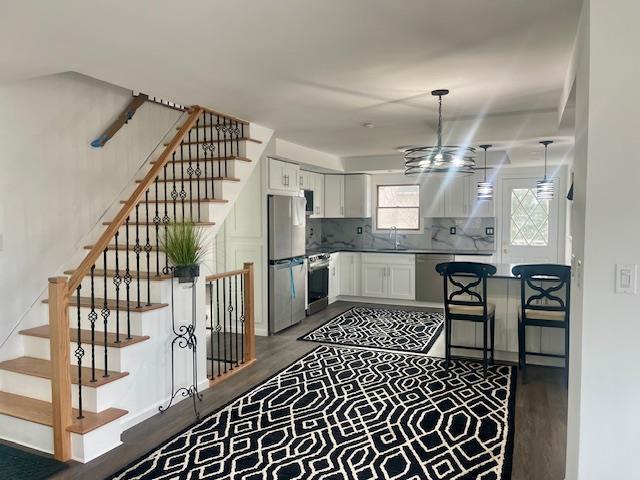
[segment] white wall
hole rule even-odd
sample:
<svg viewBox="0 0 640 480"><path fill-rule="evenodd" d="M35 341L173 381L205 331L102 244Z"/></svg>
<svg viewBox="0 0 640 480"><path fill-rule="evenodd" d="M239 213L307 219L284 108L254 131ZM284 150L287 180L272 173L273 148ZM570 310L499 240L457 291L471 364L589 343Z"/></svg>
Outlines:
<svg viewBox="0 0 640 480"><path fill-rule="evenodd" d="M584 4L576 81L576 149L573 224L573 240L574 266L583 261L583 269L574 268L572 315L572 366L570 383L567 461L567 479L594 480L640 479L637 460L640 443L640 370L637 365L640 346L640 295L617 295L614 291L615 263L640 263L640 217L636 211L640 181L640 163L637 158L640 147L637 114L640 104L637 80L640 76L640 64L637 60L637 47L640 42L637 20L640 16L640 3L635 0L619 0L613 3L605 0L587 0Z"/></svg>
<svg viewBox="0 0 640 480"><path fill-rule="evenodd" d="M46 288L48 277L74 266L71 262L73 255L81 249L83 237L91 231L110 204L120 198L119 194L167 131L171 129L181 113L148 102L140 108L130 123L101 149L93 149L89 145L123 109L131 99L131 91L73 73L65 73L0 86L0 213L0 233L3 239L3 248L0 254L0 342L4 342L19 321ZM0 350L0 359L20 353L12 342ZM25 319L20 328L26 327L29 322L46 323L46 318Z"/></svg>
<svg viewBox="0 0 640 480"><path fill-rule="evenodd" d="M276 137L274 148L273 155L312 167L316 167L322 170L344 171L344 166L342 160L337 156L303 146Z"/></svg>

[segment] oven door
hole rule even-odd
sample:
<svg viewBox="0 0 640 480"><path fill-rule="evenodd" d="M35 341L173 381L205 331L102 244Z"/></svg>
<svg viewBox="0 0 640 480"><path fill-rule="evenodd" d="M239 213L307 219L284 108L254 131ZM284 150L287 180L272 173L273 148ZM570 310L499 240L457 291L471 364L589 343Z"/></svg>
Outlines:
<svg viewBox="0 0 640 480"><path fill-rule="evenodd" d="M309 305L319 300L328 299L329 277L329 271L328 264L323 266L309 269L308 274L308 301Z"/></svg>

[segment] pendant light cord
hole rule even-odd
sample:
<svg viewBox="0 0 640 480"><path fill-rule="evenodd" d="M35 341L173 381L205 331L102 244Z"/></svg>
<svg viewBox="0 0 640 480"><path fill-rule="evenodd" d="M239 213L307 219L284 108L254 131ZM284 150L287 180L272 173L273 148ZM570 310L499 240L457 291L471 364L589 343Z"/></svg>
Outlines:
<svg viewBox="0 0 640 480"><path fill-rule="evenodd" d="M547 178L547 158L548 144L545 144L545 153L544 172L544 179L546 182Z"/></svg>
<svg viewBox="0 0 640 480"><path fill-rule="evenodd" d="M442 95L438 95L439 101L439 111L438 122L437 141L438 143L437 145L441 150L442 146Z"/></svg>

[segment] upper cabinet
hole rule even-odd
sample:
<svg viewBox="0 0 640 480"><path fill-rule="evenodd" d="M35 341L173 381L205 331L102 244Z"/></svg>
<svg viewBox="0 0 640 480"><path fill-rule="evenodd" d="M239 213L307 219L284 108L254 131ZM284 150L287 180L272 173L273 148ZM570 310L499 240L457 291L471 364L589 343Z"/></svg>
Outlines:
<svg viewBox="0 0 640 480"><path fill-rule="evenodd" d="M325 209L324 216L327 218L343 218L345 214L344 195L345 175L325 175L324 178L325 194L324 203Z"/></svg>
<svg viewBox="0 0 640 480"><path fill-rule="evenodd" d="M446 182L445 193L445 217L464 217L469 216L470 212L469 203L469 195L468 191L469 187L469 175L457 175L448 178L444 177L443 181Z"/></svg>
<svg viewBox="0 0 640 480"><path fill-rule="evenodd" d="M346 175L344 178L344 195L345 199L344 204L345 217L354 218L369 218L372 216L371 207L372 200L371 187L371 176L363 174L356 175Z"/></svg>
<svg viewBox="0 0 640 480"><path fill-rule="evenodd" d="M268 186L270 190L286 192L298 192L300 189L300 172L299 165L272 158L269 158L269 162L268 166L269 172L269 184Z"/></svg>
<svg viewBox="0 0 640 480"><path fill-rule="evenodd" d="M367 218L371 217L371 204L372 200L371 187L371 176L364 174L354 174L352 175L325 175L325 217L330 218Z"/></svg>
<svg viewBox="0 0 640 480"><path fill-rule="evenodd" d="M320 218L324 217L324 211L325 209L324 204L325 186L324 175L322 174L300 170L299 183L301 189L305 190L309 190L313 192L313 211L310 215L311 218Z"/></svg>
<svg viewBox="0 0 640 480"><path fill-rule="evenodd" d="M442 186L440 178L435 176L426 176L421 182L421 204L423 209L422 213L422 217L433 218L445 216L445 193L441 186Z"/></svg>

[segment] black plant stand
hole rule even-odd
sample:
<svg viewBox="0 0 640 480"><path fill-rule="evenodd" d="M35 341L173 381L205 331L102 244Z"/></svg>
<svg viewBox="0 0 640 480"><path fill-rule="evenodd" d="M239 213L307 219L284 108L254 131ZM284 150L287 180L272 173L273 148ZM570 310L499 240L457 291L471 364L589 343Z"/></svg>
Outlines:
<svg viewBox="0 0 640 480"><path fill-rule="evenodd" d="M192 397L194 410L197 419L201 418L196 401L201 401L203 397L201 393L199 393L197 385L197 339L195 335L196 319L196 289L197 277L191 282L192 296L192 317L190 325L180 325L176 328L174 308L174 288L172 279L171 292L171 305L172 327L175 336L171 344L171 385L172 395L168 404L166 407L160 406L158 410L162 413L169 409L177 396ZM190 349L192 354L192 365L193 377L192 384L187 387L181 387L176 390L175 385L175 351L176 347L183 349L186 348Z"/></svg>

